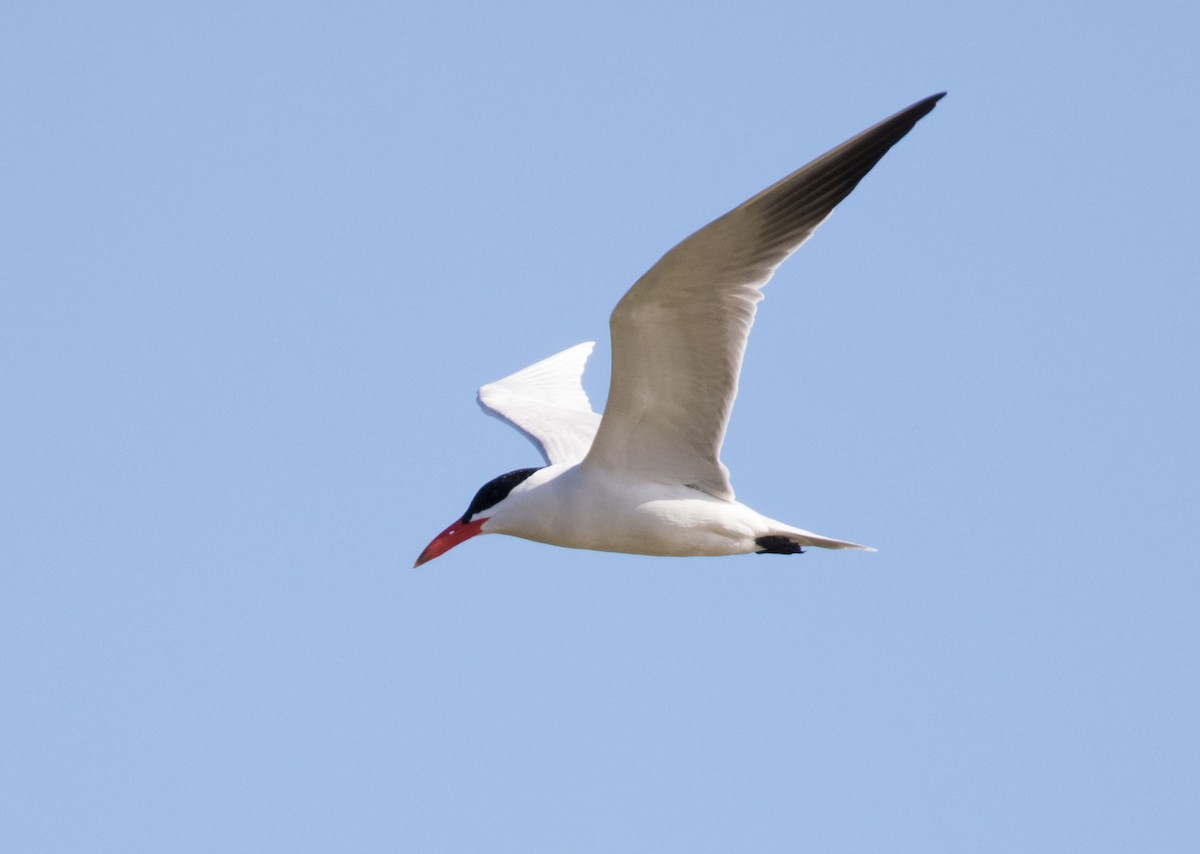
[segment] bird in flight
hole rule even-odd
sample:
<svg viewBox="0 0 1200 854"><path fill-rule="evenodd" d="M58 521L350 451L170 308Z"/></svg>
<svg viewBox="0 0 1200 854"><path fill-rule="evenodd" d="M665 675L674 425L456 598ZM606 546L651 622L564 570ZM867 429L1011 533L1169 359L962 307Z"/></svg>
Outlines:
<svg viewBox="0 0 1200 854"><path fill-rule="evenodd" d="M603 417L592 410L580 379L595 342L579 344L478 390L478 401L485 412L506 421L535 443L547 465L510 471L481 486L464 513L429 543L413 565L419 566L480 533L500 533L563 547L663 556L708 556L750 553L796 554L806 546L874 550L770 519L737 500L719 455L736 392L745 346L763 288L778 266L797 249L887 152L945 95L940 93L924 99L851 138L689 236L664 255L620 300L611 315L612 370L609 394Z"/></svg>

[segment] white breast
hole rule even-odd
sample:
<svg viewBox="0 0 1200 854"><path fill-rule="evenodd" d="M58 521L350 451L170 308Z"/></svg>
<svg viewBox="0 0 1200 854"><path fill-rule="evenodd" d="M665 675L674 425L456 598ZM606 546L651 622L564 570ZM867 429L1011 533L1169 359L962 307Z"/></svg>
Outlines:
<svg viewBox="0 0 1200 854"><path fill-rule="evenodd" d="M687 556L740 554L756 550L755 539L779 525L738 502L727 502L683 486L632 480L586 466L548 466L520 485L502 502L482 529L487 533L500 533L565 547L643 554Z"/></svg>

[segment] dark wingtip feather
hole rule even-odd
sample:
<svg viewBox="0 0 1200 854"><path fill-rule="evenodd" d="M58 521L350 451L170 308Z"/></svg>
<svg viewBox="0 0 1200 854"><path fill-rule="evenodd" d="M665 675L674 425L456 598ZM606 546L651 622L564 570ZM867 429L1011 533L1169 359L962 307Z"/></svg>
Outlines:
<svg viewBox="0 0 1200 854"><path fill-rule="evenodd" d="M803 238L841 201L846 197L893 145L906 135L922 117L928 114L946 93L941 92L921 100L876 124L818 158L743 204L742 208L754 210L762 217L762 243L764 247L785 246Z"/></svg>
<svg viewBox="0 0 1200 854"><path fill-rule="evenodd" d="M927 97L915 103L907 110L901 112L901 114L911 111L917 113L917 119L922 117L932 110L939 101L946 96L947 92L943 91Z"/></svg>

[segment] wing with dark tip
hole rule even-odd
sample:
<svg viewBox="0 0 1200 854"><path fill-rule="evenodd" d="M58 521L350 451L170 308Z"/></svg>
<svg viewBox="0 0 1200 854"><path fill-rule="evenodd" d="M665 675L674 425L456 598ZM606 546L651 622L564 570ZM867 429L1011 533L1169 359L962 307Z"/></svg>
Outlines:
<svg viewBox="0 0 1200 854"><path fill-rule="evenodd" d="M925 99L861 133L788 176L700 230L673 248L628 291L611 314L612 377L606 410L585 464L655 481L690 485L717 497L732 500L733 492L719 454L736 391L745 345L763 287L780 264L801 245L895 143L932 109L943 93Z"/></svg>

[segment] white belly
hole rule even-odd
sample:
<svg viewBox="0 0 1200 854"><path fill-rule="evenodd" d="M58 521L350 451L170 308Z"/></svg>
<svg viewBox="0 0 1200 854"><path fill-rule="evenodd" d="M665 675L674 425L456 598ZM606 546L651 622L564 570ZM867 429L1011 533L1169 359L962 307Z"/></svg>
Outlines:
<svg viewBox="0 0 1200 854"><path fill-rule="evenodd" d="M483 526L483 532L501 533L564 547L655 555L693 556L738 554L756 551L755 538L767 534L779 525L738 502L727 502L686 487L631 481L587 468L554 466L541 470L515 489Z"/></svg>

